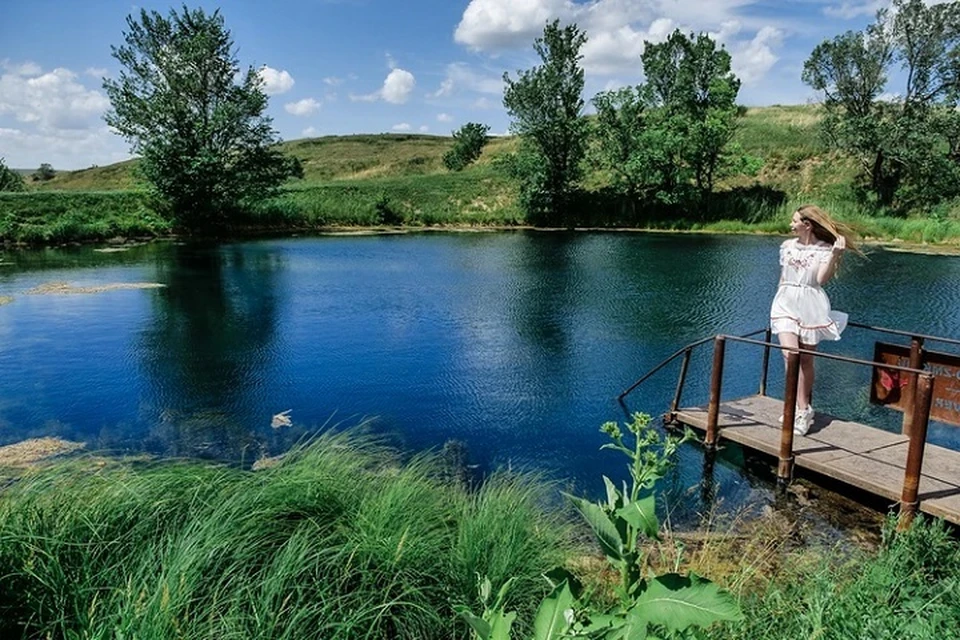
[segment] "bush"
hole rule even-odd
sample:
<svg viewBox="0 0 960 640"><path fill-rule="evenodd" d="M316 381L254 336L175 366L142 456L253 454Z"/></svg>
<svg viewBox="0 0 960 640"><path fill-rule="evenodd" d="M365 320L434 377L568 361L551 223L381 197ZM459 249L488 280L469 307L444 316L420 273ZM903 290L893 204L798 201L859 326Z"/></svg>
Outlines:
<svg viewBox="0 0 960 640"><path fill-rule="evenodd" d="M454 171L460 171L478 159L481 154L483 148L488 142L489 125L470 122L464 125L458 130L453 133L454 147L443 156L443 162L447 169Z"/></svg>

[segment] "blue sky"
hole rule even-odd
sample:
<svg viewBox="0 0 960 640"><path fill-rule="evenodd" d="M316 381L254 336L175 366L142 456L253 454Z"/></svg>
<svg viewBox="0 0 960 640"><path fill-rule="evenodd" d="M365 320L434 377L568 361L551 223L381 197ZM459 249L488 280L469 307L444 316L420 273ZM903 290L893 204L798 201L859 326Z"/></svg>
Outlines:
<svg viewBox="0 0 960 640"><path fill-rule="evenodd" d="M886 0L618 0L280 0L188 3L211 10L219 7L234 38L241 64L262 69L275 127L284 139L339 134L404 131L446 135L466 121L488 123L493 133L506 133L510 122L502 106L502 74L530 67L537 62L531 45L546 21L556 18L581 25L589 39L583 51L587 100L602 90L641 81L639 58L645 40L660 41L675 28L712 33L733 54L734 69L743 81L739 102L750 105L811 103L817 97L799 80L803 61L817 43L849 29L862 29ZM130 157L128 144L107 129L101 117L108 106L100 80L119 71L109 47L121 44L126 16L143 8L165 12L181 4L100 0L33 0L5 3L0 30L0 155L13 168L34 168L47 161L60 170L107 164Z"/></svg>

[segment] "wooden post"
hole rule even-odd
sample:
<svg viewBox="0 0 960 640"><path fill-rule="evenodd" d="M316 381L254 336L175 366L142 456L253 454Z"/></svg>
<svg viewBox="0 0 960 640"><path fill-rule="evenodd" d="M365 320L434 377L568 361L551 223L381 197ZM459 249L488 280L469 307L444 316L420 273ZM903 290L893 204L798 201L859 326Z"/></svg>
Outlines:
<svg viewBox="0 0 960 640"><path fill-rule="evenodd" d="M719 408L721 396L725 346L725 336L716 336L714 343L714 349L709 398L706 430L704 443L707 449L715 449L717 440L718 430Z"/></svg>
<svg viewBox="0 0 960 640"><path fill-rule="evenodd" d="M918 509L918 498L919 486L932 398L933 376L929 374L922 374L917 382L916 404L908 449L904 482L902 489L898 530L905 530L909 527Z"/></svg>
<svg viewBox="0 0 960 640"><path fill-rule="evenodd" d="M769 358L770 354L770 348L769 344L772 339L772 332L769 328L765 331L764 340L768 344L764 346L762 361L762 371L760 380L759 393L760 396L765 396L767 383Z"/></svg>
<svg viewBox="0 0 960 640"><path fill-rule="evenodd" d="M781 435L777 481L780 488L784 488L792 478L794 462L793 448L794 434L793 430L796 411L800 365L800 354L793 349L787 352L787 358L784 395L783 420L781 426Z"/></svg>
<svg viewBox="0 0 960 640"><path fill-rule="evenodd" d="M692 351L692 349L687 348L684 353L677 385L671 408L671 414L675 415L679 408L681 397L687 374Z"/></svg>
<svg viewBox="0 0 960 640"><path fill-rule="evenodd" d="M902 389L903 396L906 400L903 413L902 433L906 436L910 437L914 422L914 408L916 404L917 374L909 373L905 373L906 379L906 384ZM923 365L923 338L914 337L911 341L911 349L909 359L909 367L915 369L922 369Z"/></svg>

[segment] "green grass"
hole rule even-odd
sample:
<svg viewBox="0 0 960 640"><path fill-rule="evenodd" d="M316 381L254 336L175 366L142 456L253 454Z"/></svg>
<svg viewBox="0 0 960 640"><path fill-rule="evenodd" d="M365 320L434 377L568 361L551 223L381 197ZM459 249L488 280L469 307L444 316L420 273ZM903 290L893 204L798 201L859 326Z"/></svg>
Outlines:
<svg viewBox="0 0 960 640"><path fill-rule="evenodd" d="M874 640L930 640L960 637L960 546L954 532L940 520L918 521L910 531L891 538L892 522L888 525L888 540L878 554L872 556L864 554L840 562L830 554L801 553L794 556L792 565L777 576L767 589L743 596L744 620L741 624L716 627L706 637L722 640L780 640L786 638L815 638L823 640L869 639Z"/></svg>
<svg viewBox="0 0 960 640"><path fill-rule="evenodd" d="M518 186L496 166L496 158L517 148L516 137L493 138L476 164L457 174L445 171L441 158L453 142L450 137L404 134L327 136L284 142L280 148L302 160L306 178L290 182L279 196L234 219L234 232L240 235L256 231L321 230L333 227L511 226L526 223L517 201ZM817 106L778 106L747 109L734 138L747 154L763 159L763 165L756 176L734 176L721 181L710 203L700 211L644 211L628 217L620 203L608 201L602 189L607 179L599 172L588 173L583 182L592 190L583 197L581 226L633 226L641 228L747 233L786 233L788 216L801 204L820 204L871 239L917 243L960 244L960 203L952 202L908 217L896 216L862 202L853 187L859 169L855 161L825 149L817 128L822 114ZM145 191L135 178L137 160L72 172L63 171L46 183L31 183L27 194L0 194L0 242L43 244L101 240L113 237L150 237L170 233L170 224L150 208Z"/></svg>
<svg viewBox="0 0 960 640"><path fill-rule="evenodd" d="M519 576L525 587L515 592L511 605L529 614L544 592L540 574L563 562L572 549L568 526L542 508L551 489L528 476L496 475L475 492L445 480L440 459L423 455L401 464L388 449L357 435L328 435L287 455L278 466L255 472L201 463L174 461L134 464L80 459L33 472L0 493L0 637L73 638L465 638L465 629L451 609L459 603L477 608L476 575Z"/></svg>
<svg viewBox="0 0 960 640"><path fill-rule="evenodd" d="M28 193L0 193L0 241L13 241L38 244L53 244L75 241L95 241L118 237L155 237L169 232L171 225L148 206L148 199L142 192L130 191L91 192L87 191L51 191Z"/></svg>

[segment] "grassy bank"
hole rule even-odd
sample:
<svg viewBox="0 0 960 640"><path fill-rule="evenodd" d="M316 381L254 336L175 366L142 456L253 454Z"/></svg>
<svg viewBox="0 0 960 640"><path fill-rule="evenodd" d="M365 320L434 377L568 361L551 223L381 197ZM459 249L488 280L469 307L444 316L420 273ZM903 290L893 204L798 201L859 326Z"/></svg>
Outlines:
<svg viewBox="0 0 960 640"><path fill-rule="evenodd" d="M526 223L517 202L517 185L498 168L497 159L516 149L516 138L493 138L476 164L457 174L445 171L441 159L452 143L449 137L396 134L327 137L289 141L282 144L282 150L299 158L304 166L305 179L290 183L281 195L234 219L233 232L239 235L261 231L320 230L331 227L515 226ZM623 204L606 194L609 176L589 170L582 183L585 190L578 227L619 227L749 233L785 233L790 213L803 203L818 203L857 227L868 239L960 245L960 203L947 203L911 217L899 217L863 201L854 188L857 172L855 161L825 149L818 134L819 110L811 106L750 108L741 120L734 140L750 155L763 160L759 173L722 179L713 198L696 210L624 211ZM138 188L135 160L109 166L59 173L51 181L29 184L28 194L0 194L0 241L39 244L102 240L109 237L152 236L169 233L169 224L151 210L147 197Z"/></svg>
<svg viewBox="0 0 960 640"><path fill-rule="evenodd" d="M111 461L83 456L29 471L0 492L0 636L7 638L469 638L467 628L454 612L459 604L478 611L477 575L489 577L494 589L514 577L504 608L518 612L514 638L528 638L534 610L547 589L541 573L563 564L584 579L589 602L601 606L612 598L613 571L596 552L572 540L585 538L545 505L556 504L556 489L527 476L497 475L471 490L441 457L417 457L404 462L368 439L343 434L327 436L256 471L183 461ZM763 521L740 522L740 531L670 532L646 545L647 566L652 573L693 570L724 585L739 599L744 619L685 636L714 639L851 638L923 639L960 637L960 541L942 521L920 519L909 532L894 536L891 519L878 552L799 545L790 519L774 514Z"/></svg>
<svg viewBox="0 0 960 640"><path fill-rule="evenodd" d="M402 464L388 451L363 438L329 435L264 470L250 471L191 462L127 463L78 459L30 473L0 493L0 638L465 638L465 627L452 611L455 605L477 606L477 573L501 582L516 575L520 584L510 603L529 615L544 592L541 575L573 553L568 527L541 507L549 490L528 477L497 475L473 493L453 480L440 458L420 457Z"/></svg>

